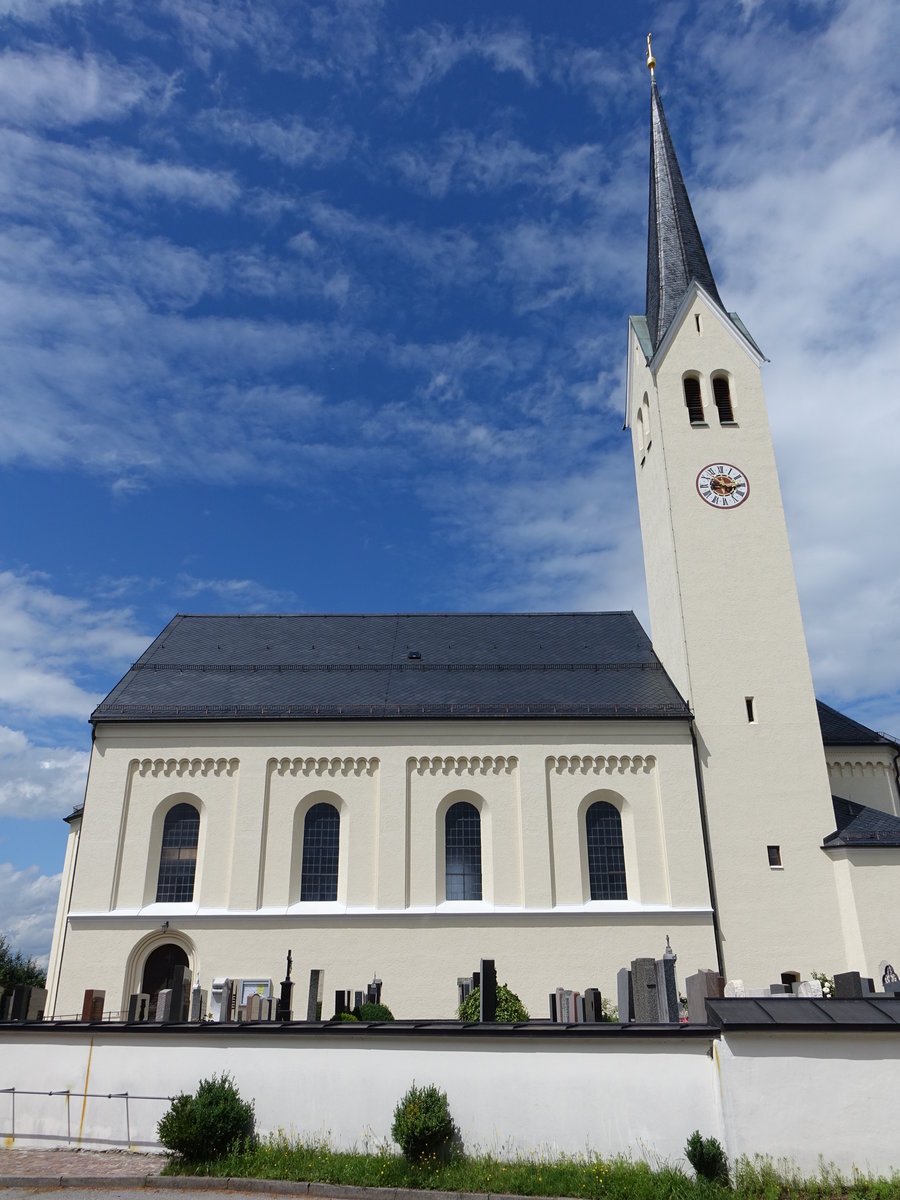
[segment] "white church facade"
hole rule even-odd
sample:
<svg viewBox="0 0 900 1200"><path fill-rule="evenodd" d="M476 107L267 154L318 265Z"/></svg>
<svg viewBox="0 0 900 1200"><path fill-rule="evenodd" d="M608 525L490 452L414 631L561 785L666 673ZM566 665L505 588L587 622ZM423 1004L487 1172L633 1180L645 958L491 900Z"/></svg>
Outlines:
<svg viewBox="0 0 900 1200"><path fill-rule="evenodd" d="M614 993L616 972L639 956L659 956L669 936L683 976L708 967L759 986L817 971L875 973L881 960L900 956L895 905L900 885L899 746L820 703L814 695L761 379L763 356L739 318L723 306L695 223L654 80L651 86L651 179L646 313L629 322L626 421L632 435L653 644L631 613L176 616L97 709L85 805L72 815L48 978L48 1017L78 1013L85 988L105 989L107 1009L124 1011L131 993L162 988L173 963L186 965L204 988L222 977L278 981L290 948L301 982L310 968L324 969L327 990L360 988L377 972L385 1001L398 1017L450 1017L456 1008L457 982L486 957L537 1017L557 986Z"/></svg>

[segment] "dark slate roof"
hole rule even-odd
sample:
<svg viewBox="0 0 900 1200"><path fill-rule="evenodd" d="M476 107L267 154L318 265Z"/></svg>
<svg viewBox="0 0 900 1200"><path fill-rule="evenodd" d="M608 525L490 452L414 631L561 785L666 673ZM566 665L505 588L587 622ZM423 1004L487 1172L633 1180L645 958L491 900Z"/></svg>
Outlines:
<svg viewBox="0 0 900 1200"><path fill-rule="evenodd" d="M900 1032L900 998L878 995L848 1000L804 998L795 996L748 998L707 998L706 1005L709 1024L724 1030L757 1030L764 1031L810 1029L823 1032L833 1028L837 1032Z"/></svg>
<svg viewBox="0 0 900 1200"><path fill-rule="evenodd" d="M696 280L724 311L688 196L666 121L655 79L651 85L651 139L646 312L650 338L655 353L692 279Z"/></svg>
<svg viewBox="0 0 900 1200"><path fill-rule="evenodd" d="M112 720L478 718L689 718L691 712L656 657L648 637L631 611L606 613L176 616L92 715L92 722Z"/></svg>
<svg viewBox="0 0 900 1200"><path fill-rule="evenodd" d="M824 745L883 745L892 746L896 745L891 740L821 702L817 701L818 714Z"/></svg>
<svg viewBox="0 0 900 1200"><path fill-rule="evenodd" d="M847 847L900 847L900 818L871 807L836 796L831 796L837 825L836 831L824 838L823 844L826 848Z"/></svg>

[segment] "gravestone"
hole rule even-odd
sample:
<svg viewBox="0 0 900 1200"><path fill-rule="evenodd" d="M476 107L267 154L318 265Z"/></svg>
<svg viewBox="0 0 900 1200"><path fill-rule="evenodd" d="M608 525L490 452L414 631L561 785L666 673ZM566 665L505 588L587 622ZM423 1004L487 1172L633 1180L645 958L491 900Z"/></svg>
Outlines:
<svg viewBox="0 0 900 1200"><path fill-rule="evenodd" d="M262 997L255 993L249 996L246 1007L247 1011L247 1022L258 1022L261 1018L260 1014Z"/></svg>
<svg viewBox="0 0 900 1200"><path fill-rule="evenodd" d="M877 979L879 980L882 990L887 991L888 989L887 985L896 982L900 982L900 978L891 963L883 959L879 965Z"/></svg>
<svg viewBox="0 0 900 1200"><path fill-rule="evenodd" d="M161 989L158 995L156 1009L154 1016L154 1021L162 1023L168 1023L172 1021L173 997L173 989Z"/></svg>
<svg viewBox="0 0 900 1200"><path fill-rule="evenodd" d="M680 1018L680 1008L675 973L675 955L668 956L664 955L660 960L656 960L656 969L659 1011L659 1020L663 1023L678 1023Z"/></svg>
<svg viewBox="0 0 900 1200"><path fill-rule="evenodd" d="M736 980L729 980L725 985L723 995L727 998L743 998L747 995L743 980L734 979Z"/></svg>
<svg viewBox="0 0 900 1200"><path fill-rule="evenodd" d="M481 959L480 974L481 981L479 1005L479 1020L483 1023L496 1021L497 989L497 978L494 960L487 960Z"/></svg>
<svg viewBox="0 0 900 1200"><path fill-rule="evenodd" d="M91 1022L102 1021L105 998L105 990L88 989L84 992L81 1022Z"/></svg>
<svg viewBox="0 0 900 1200"><path fill-rule="evenodd" d="M557 1014L557 1005L556 992L549 993L549 1010L551 1022L556 1023L558 1019Z"/></svg>
<svg viewBox="0 0 900 1200"><path fill-rule="evenodd" d="M873 977L864 977L862 980L864 995L872 995L876 991Z"/></svg>
<svg viewBox="0 0 900 1200"><path fill-rule="evenodd" d="M361 1008L364 1002L364 994L362 990L355 990L353 994L354 998L353 1008L357 1010Z"/></svg>
<svg viewBox="0 0 900 1200"><path fill-rule="evenodd" d="M457 977L458 999L458 1005L459 1007L473 990L473 982L472 977Z"/></svg>
<svg viewBox="0 0 900 1200"><path fill-rule="evenodd" d="M792 990L790 986L784 983L777 983L769 985L769 996L787 995L792 995Z"/></svg>
<svg viewBox="0 0 900 1200"><path fill-rule="evenodd" d="M862 998L865 994L863 990L863 982L859 972L852 971L834 974L834 998L843 999Z"/></svg>
<svg viewBox="0 0 900 1200"><path fill-rule="evenodd" d="M631 974L634 1010L634 1018L637 1023L660 1023L659 987L657 976L656 960L652 958L638 958L631 962Z"/></svg>
<svg viewBox="0 0 900 1200"><path fill-rule="evenodd" d="M817 980L808 980L800 982L794 986L795 994L800 998L812 998L823 999L823 994L822 984Z"/></svg>
<svg viewBox="0 0 900 1200"><path fill-rule="evenodd" d="M43 988L31 987L28 999L25 1020L29 1022L34 1021L43 1021L48 993L47 989Z"/></svg>
<svg viewBox="0 0 900 1200"><path fill-rule="evenodd" d="M192 979L188 968L182 964L176 964L172 969L172 981L171 985L172 997L169 1021L173 1023L182 1023L187 1020L190 1008L190 994Z"/></svg>
<svg viewBox="0 0 900 1200"><path fill-rule="evenodd" d="M350 992L346 990L335 990L335 1007L334 1014L336 1017L341 1013L350 1012Z"/></svg>
<svg viewBox="0 0 900 1200"><path fill-rule="evenodd" d="M322 1011L324 980L324 971L320 969L312 969L310 973L306 1017L307 1022L316 1022L322 1020Z"/></svg>
<svg viewBox="0 0 900 1200"><path fill-rule="evenodd" d="M6 1021L7 1017L7 1012L11 999L11 993L0 986L0 1023Z"/></svg>
<svg viewBox="0 0 900 1200"><path fill-rule="evenodd" d="M145 993L137 993L130 996L128 1009L127 1020L128 1023L144 1022L148 1019L149 1001L149 995Z"/></svg>
<svg viewBox="0 0 900 1200"><path fill-rule="evenodd" d="M234 980L227 977L213 979L210 997L210 1009L213 1021L219 1023L226 1023L230 1021Z"/></svg>
<svg viewBox="0 0 900 1200"><path fill-rule="evenodd" d="M575 994L575 1021L580 1024L585 1024L585 1007L584 998L582 994L576 991Z"/></svg>
<svg viewBox="0 0 900 1200"><path fill-rule="evenodd" d="M292 961L292 954L290 948L287 954L285 979L281 982L280 993L276 1009L275 1019L283 1021L291 1021L292 1014L293 983L291 979Z"/></svg>
<svg viewBox="0 0 900 1200"><path fill-rule="evenodd" d="M888 981L885 985L884 991L886 995L896 996L900 997L900 980L896 981Z"/></svg>
<svg viewBox="0 0 900 1200"><path fill-rule="evenodd" d="M685 979L685 983L688 1005L688 1018L690 1024L707 1024L706 998L721 998L724 993L724 981L721 975L714 970L702 969Z"/></svg>
<svg viewBox="0 0 900 1200"><path fill-rule="evenodd" d="M189 1020L193 1023L198 1023L205 1020L207 1011L207 990L201 989L198 976L198 981L191 991Z"/></svg>
<svg viewBox="0 0 900 1200"><path fill-rule="evenodd" d="M367 986L367 1002L381 1004L382 984L382 980L376 976L373 979Z"/></svg>
<svg viewBox="0 0 900 1200"><path fill-rule="evenodd" d="M621 968L617 973L617 1001L619 1022L623 1024L628 1023L634 1020L633 986L631 972L628 968Z"/></svg>
<svg viewBox="0 0 900 1200"><path fill-rule="evenodd" d="M48 991L44 988L33 987L26 985L16 985L12 990L12 996L9 1010L8 1019L15 1022L27 1022L43 1020Z"/></svg>
<svg viewBox="0 0 900 1200"><path fill-rule="evenodd" d="M599 989L594 987L590 987L585 990L584 997L584 1018L586 1023L600 1023L602 1020L602 997Z"/></svg>

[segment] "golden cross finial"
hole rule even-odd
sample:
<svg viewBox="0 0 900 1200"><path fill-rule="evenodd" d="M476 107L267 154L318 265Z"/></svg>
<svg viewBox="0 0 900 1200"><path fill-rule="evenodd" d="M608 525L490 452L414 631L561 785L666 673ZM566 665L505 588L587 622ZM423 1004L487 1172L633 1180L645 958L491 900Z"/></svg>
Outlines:
<svg viewBox="0 0 900 1200"><path fill-rule="evenodd" d="M647 38L647 66L650 71L652 76L656 65L656 61L653 55L651 47L652 33L648 33Z"/></svg>

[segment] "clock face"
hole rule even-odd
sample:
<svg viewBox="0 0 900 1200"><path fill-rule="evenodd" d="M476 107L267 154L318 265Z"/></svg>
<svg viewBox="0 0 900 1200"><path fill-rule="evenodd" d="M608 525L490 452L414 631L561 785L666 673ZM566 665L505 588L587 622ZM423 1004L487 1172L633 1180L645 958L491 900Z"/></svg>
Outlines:
<svg viewBox="0 0 900 1200"><path fill-rule="evenodd" d="M720 508L735 508L744 502L749 494L749 482L746 477L738 468L726 463L715 463L702 468L697 477L696 484L699 495L710 506Z"/></svg>

